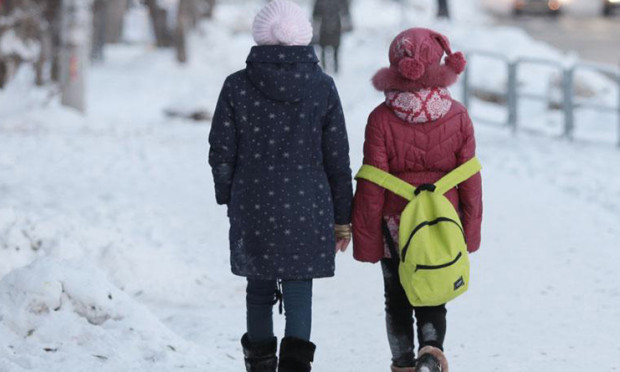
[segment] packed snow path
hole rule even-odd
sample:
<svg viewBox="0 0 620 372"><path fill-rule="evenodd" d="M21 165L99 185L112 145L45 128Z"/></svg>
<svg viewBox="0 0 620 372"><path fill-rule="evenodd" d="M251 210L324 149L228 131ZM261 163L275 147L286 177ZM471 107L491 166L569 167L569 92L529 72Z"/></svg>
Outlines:
<svg viewBox="0 0 620 372"><path fill-rule="evenodd" d="M164 108L213 107L225 75L241 68L252 42L246 33L231 35L222 22L205 28L205 35L195 39L191 64L182 68L173 63L171 53L126 46L111 49L106 64L93 68L89 115L84 118L51 104L42 109L26 106L40 97L25 88L13 87L13 104L0 107L0 224L0 276L44 255L66 259L87 259L104 271L113 283L155 315L178 336L194 345L184 347L182 358L169 356L174 348L155 354L142 350L157 347L159 340L176 340L158 322L147 317L154 326L144 348L122 350L107 346L105 358L75 358L75 354L97 352L84 346L59 347L52 359L42 348L54 339L54 333L21 339L0 326L0 371L103 370L171 371L176 370L238 372L243 369L239 339L245 328L245 280L229 274L226 209L215 205L211 175L206 161L208 125L163 118ZM484 166L485 211L482 249L472 256L472 283L468 294L449 305L446 350L454 371L620 371L620 291L617 285L617 264L620 260L620 152L610 147L560 141L526 135L513 136L505 130L477 125L478 152ZM315 281L313 341L318 345L315 371L386 371L389 367L389 353L384 328L382 286L379 266L353 262L350 250L338 257L336 278ZM359 168L366 116L383 99L367 82L377 68L387 63L386 51L392 32L362 28L347 43L343 54L344 72L337 80L347 117L354 171ZM42 239L42 250L15 250L24 237L13 230ZM126 306L131 314L139 314L143 306ZM275 314L279 335L284 320ZM101 327L84 321L79 327ZM119 344L141 341L118 339ZM101 332L112 332L109 323Z"/></svg>

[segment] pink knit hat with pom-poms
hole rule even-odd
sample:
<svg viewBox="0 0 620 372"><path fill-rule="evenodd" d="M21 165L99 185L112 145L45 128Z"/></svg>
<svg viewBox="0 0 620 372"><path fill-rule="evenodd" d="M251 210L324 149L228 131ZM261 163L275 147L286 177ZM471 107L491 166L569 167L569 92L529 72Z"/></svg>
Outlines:
<svg viewBox="0 0 620 372"><path fill-rule="evenodd" d="M399 34L391 44L389 53L390 67L382 69L373 77L373 83L376 89L383 91L413 91L428 88L446 88L455 83L459 75L464 71L466 64L465 56L460 52L452 53L449 41L446 36L432 30L423 28L412 28ZM443 54L447 55L442 65Z"/></svg>
<svg viewBox="0 0 620 372"><path fill-rule="evenodd" d="M310 44L313 36L313 31L312 26L301 7L289 0L274 0L269 3L259 12L254 21L253 26L253 38L258 45L274 45L297 46L305 46Z"/></svg>

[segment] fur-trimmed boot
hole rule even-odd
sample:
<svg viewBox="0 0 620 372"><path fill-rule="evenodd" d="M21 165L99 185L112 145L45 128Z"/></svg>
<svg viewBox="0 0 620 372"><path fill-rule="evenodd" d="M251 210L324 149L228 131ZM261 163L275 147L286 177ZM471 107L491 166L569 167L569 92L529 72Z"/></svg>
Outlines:
<svg viewBox="0 0 620 372"><path fill-rule="evenodd" d="M415 372L449 372L448 362L443 352L438 348L431 346L424 346L419 352L419 356L417 360L416 365Z"/></svg>
<svg viewBox="0 0 620 372"><path fill-rule="evenodd" d="M391 372L415 372L415 371L414 367L397 367L393 365L391 367Z"/></svg>
<svg viewBox="0 0 620 372"><path fill-rule="evenodd" d="M277 347L277 340L275 337L271 340L259 342L251 342L247 334L242 337L241 342L245 359L246 372L276 372L277 364L277 359L276 355Z"/></svg>
<svg viewBox="0 0 620 372"><path fill-rule="evenodd" d="M310 372L316 347L313 343L294 337L286 337L281 341L280 352L280 358L278 372Z"/></svg>

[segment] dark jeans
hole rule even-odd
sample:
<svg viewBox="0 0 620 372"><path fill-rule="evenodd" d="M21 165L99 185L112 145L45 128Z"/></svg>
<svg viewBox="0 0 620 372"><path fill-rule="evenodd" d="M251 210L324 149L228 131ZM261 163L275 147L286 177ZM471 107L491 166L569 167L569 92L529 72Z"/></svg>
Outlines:
<svg viewBox="0 0 620 372"><path fill-rule="evenodd" d="M447 311L445 305L433 307L413 307L409 302L400 282L398 271L398 262L391 259L383 259L381 263L384 279L387 330L389 345L391 350L393 364L398 367L413 367L415 363L414 343L413 314L415 313L419 346L420 350L423 346L433 346L442 350L446 331L446 315Z"/></svg>
<svg viewBox="0 0 620 372"><path fill-rule="evenodd" d="M277 280L256 280L248 279L246 302L247 306L247 328L249 339L253 342L259 342L269 340L274 337L273 326L273 306L276 302ZM285 336L295 337L306 341L310 341L312 313L312 280L304 280L300 281L282 281L282 294L286 320Z"/></svg>
<svg viewBox="0 0 620 372"><path fill-rule="evenodd" d="M448 0L438 0L438 15L437 13L438 18L450 18Z"/></svg>

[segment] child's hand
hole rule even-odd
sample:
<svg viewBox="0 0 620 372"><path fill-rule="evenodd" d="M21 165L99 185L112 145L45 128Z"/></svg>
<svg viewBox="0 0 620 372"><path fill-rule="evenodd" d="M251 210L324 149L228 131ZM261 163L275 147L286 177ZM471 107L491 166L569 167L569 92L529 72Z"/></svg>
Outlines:
<svg viewBox="0 0 620 372"><path fill-rule="evenodd" d="M351 239L350 237L346 238L340 238L336 240L336 252L340 251L341 252L345 252L347 248L350 243Z"/></svg>
<svg viewBox="0 0 620 372"><path fill-rule="evenodd" d="M345 252L351 240L351 225L335 225L336 243L336 252L340 251Z"/></svg>

